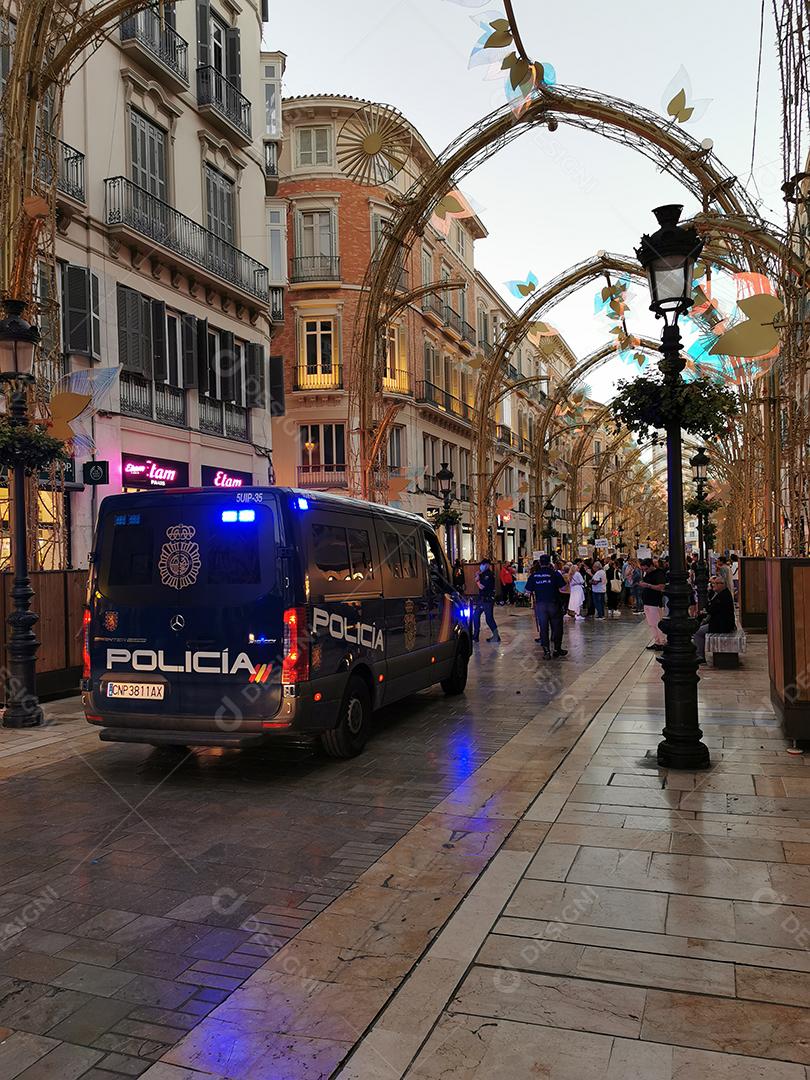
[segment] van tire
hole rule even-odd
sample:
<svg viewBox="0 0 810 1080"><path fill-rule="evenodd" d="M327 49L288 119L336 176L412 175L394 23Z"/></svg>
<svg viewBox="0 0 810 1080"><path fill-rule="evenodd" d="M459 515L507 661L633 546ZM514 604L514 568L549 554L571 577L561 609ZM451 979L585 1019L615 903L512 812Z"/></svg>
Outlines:
<svg viewBox="0 0 810 1080"><path fill-rule="evenodd" d="M349 681L340 709L338 723L335 728L322 732L320 737L323 750L331 757L344 759L354 757L361 753L370 734L371 718L371 696L366 682L358 676L354 676Z"/></svg>
<svg viewBox="0 0 810 1080"><path fill-rule="evenodd" d="M447 696L456 696L462 694L465 689L468 675L469 653L463 641L460 641L450 675L440 683L442 689Z"/></svg>

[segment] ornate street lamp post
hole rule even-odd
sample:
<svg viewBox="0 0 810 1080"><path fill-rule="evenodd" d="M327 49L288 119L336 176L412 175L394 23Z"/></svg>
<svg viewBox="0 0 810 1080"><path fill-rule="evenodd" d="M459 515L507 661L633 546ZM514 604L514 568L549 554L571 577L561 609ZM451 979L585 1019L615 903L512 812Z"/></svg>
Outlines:
<svg viewBox="0 0 810 1080"><path fill-rule="evenodd" d="M695 570L695 583L698 600L698 611L706 611L708 596L708 560L705 541L706 533L707 515L703 509L699 509L697 514L698 528L698 560ZM708 481L708 471L709 457L704 447L700 449L690 460L693 480L696 486L696 494L698 502L703 502L706 495L706 485Z"/></svg>
<svg viewBox="0 0 810 1080"><path fill-rule="evenodd" d="M623 539L624 527L621 523L618 527L618 534L619 538L617 544L617 548L619 552L623 555L626 546Z"/></svg>
<svg viewBox="0 0 810 1080"><path fill-rule="evenodd" d="M635 545L636 559L638 556L638 550L641 541L640 532L637 530L635 533Z"/></svg>
<svg viewBox="0 0 810 1080"><path fill-rule="evenodd" d="M591 519L592 539L592 546L596 547L595 546L598 535L598 531L600 527L600 521L598 515L594 514Z"/></svg>
<svg viewBox="0 0 810 1080"><path fill-rule="evenodd" d="M659 766L692 770L710 767L710 759L699 724L697 690L697 655L692 639L696 623L689 615L691 596L685 565L682 444L680 419L674 416L666 425L668 491L668 527L669 569L666 588L670 615L659 624L668 637L659 661L663 668L665 708L665 725L657 756ZM682 356L678 319L692 304L693 267L704 246L695 229L678 225L682 206L668 205L653 210L660 227L652 236L644 234L636 254L647 275L651 294L651 310L664 321L660 367L664 377L664 391L673 397L682 383L681 372L685 366Z"/></svg>
<svg viewBox="0 0 810 1080"><path fill-rule="evenodd" d="M6 681L6 702L2 726L12 728L26 728L41 725L44 718L36 693L36 654L39 643L33 631L38 615L30 610L33 593L28 570L25 468L21 466L13 468L10 479L13 526L13 559L14 579L11 593L13 609L7 620L10 630L8 645L8 673ZM40 339L39 331L22 317L26 302L13 299L5 299L5 316L0 322L0 379L8 385L9 422L15 429L28 426L27 385L35 381L32 372L35 349Z"/></svg>
<svg viewBox="0 0 810 1080"><path fill-rule="evenodd" d="M553 555L553 535L554 523L556 519L556 508L552 500L548 499L544 505L544 509L547 515L547 550L549 555Z"/></svg>
<svg viewBox="0 0 810 1080"><path fill-rule="evenodd" d="M443 511L446 516L449 512L454 495L453 489L454 473L448 466L448 462L442 462L440 468L436 474L439 492L443 500ZM451 565L454 559L453 542L453 527L445 520L444 529L447 552Z"/></svg>

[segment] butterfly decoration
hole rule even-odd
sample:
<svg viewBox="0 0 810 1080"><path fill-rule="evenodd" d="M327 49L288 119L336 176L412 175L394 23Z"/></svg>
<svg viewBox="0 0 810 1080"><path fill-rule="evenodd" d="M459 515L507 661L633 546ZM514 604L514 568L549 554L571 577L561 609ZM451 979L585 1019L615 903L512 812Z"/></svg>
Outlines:
<svg viewBox="0 0 810 1080"><path fill-rule="evenodd" d="M528 332L536 334L540 336L559 336L559 330L549 323L545 321L536 320L530 323L528 327Z"/></svg>
<svg viewBox="0 0 810 1080"><path fill-rule="evenodd" d="M529 490L529 485L527 481L523 481L518 487L518 494L526 494Z"/></svg>
<svg viewBox="0 0 810 1080"><path fill-rule="evenodd" d="M681 66L667 85L661 99L664 110L673 122L682 124L699 120L704 116L713 99L693 99L691 80L685 68Z"/></svg>
<svg viewBox="0 0 810 1080"><path fill-rule="evenodd" d="M478 352L467 359L465 366L474 371L479 370L485 362L485 357L482 352Z"/></svg>
<svg viewBox="0 0 810 1080"><path fill-rule="evenodd" d="M556 73L552 64L528 61L519 56L514 47L514 41L509 21L499 12L490 11L471 17L482 32L475 43L467 67L486 66L490 69L486 78L501 78L505 72L505 95L518 116L529 102L540 94L542 85L555 85Z"/></svg>
<svg viewBox="0 0 810 1080"><path fill-rule="evenodd" d="M60 378L54 388L50 403L52 422L51 431L55 437L71 442L74 453L84 451L89 454L96 449L92 434L91 419L102 408L110 408L108 395L119 375L120 368L115 367L73 371Z"/></svg>
<svg viewBox="0 0 810 1080"><path fill-rule="evenodd" d="M514 507L514 497L501 497L496 502L496 511L499 516L504 516L512 511Z"/></svg>
<svg viewBox="0 0 810 1080"><path fill-rule="evenodd" d="M622 318L628 308L626 295L629 289L630 281L628 274L624 274L615 281L602 287L594 296L594 309L595 315L605 311L609 318Z"/></svg>
<svg viewBox="0 0 810 1080"><path fill-rule="evenodd" d="M445 236L449 235L451 219L460 219L474 216L475 212L469 202L459 190L453 189L441 197L433 208L430 224Z"/></svg>
<svg viewBox="0 0 810 1080"><path fill-rule="evenodd" d="M529 272L526 277L525 281L515 280L504 283L513 296L523 300L536 290L539 284L539 280L533 272Z"/></svg>
<svg viewBox="0 0 810 1080"><path fill-rule="evenodd" d="M414 493L410 490L411 485L418 486L418 481L423 476L423 471L418 465L409 467L398 475L389 475L388 482L388 501L392 504L402 504L404 496L408 496Z"/></svg>
<svg viewBox="0 0 810 1080"><path fill-rule="evenodd" d="M783 309L783 303L778 297L767 294L758 294L738 301L737 306L746 318L737 322L719 336L709 350L709 354L753 358L763 358L778 351L780 333L774 322Z"/></svg>

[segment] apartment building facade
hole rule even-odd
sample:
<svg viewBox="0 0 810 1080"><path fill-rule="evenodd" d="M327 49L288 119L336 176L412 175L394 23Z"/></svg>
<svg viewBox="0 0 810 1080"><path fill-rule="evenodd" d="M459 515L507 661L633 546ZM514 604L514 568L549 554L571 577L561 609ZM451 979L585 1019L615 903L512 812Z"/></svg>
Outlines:
<svg viewBox="0 0 810 1080"><path fill-rule="evenodd" d="M397 199L433 160L433 154L416 129L407 124L412 148L402 169L378 187L357 183L338 163L342 126L371 103L336 95L314 95L285 99L282 110L284 132L277 194L267 201L268 222L273 219L279 247L286 246L288 273L284 322L274 336L273 351L283 357L287 415L274 423L274 464L278 482L334 491L349 490L350 440L356 437L356 418L349 415L352 346L358 327L362 286ZM427 517L442 505L436 476L444 462L452 471L461 521L455 536L457 551L470 558L473 547L473 485L472 434L476 382L481 363L511 311L475 267L475 245L487 235L481 220L474 215L430 224L403 261L400 284L403 294L425 283L447 284L407 306L389 328L382 390L387 402L400 406L387 441L388 474L409 482L397 484L397 503ZM497 555L512 558L531 552L533 542L529 512L530 414L539 404L539 391L516 391L499 403L496 464L508 458L497 489L504 511L493 524L492 546ZM511 362L532 371L539 361L533 345L523 342Z"/></svg>
<svg viewBox="0 0 810 1080"><path fill-rule="evenodd" d="M67 373L86 372L69 388L110 387L95 397L92 423L93 457L110 462L110 484L91 489L81 485L84 452L77 452L65 493L51 492L51 529L63 529L62 544L53 544L42 568L85 565L98 500L108 494L129 490L206 485L229 487L268 482L271 474L271 407L280 408L280 382L268 360L274 324L284 310L280 285L271 281L264 213L280 138L281 54L261 54L262 11L253 0L198 0L197 5L165 3L163 20L152 7L124 18L73 77L66 91L57 147L57 235L55 272L41 265L38 285L49 355L58 358L46 375L56 387ZM47 322L48 295L56 293L62 318ZM44 506L39 545L44 549L48 510Z"/></svg>

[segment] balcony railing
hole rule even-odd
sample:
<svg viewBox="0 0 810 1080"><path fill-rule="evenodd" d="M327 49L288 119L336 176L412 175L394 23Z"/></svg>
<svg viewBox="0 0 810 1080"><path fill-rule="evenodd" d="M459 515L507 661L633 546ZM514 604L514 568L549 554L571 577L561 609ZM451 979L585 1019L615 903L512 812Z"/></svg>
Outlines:
<svg viewBox="0 0 810 1080"><path fill-rule="evenodd" d="M464 341L472 345L476 345L476 332L474 327L466 321L462 321L462 337Z"/></svg>
<svg viewBox="0 0 810 1080"><path fill-rule="evenodd" d="M153 404L152 400L153 384L133 374L123 371L120 375L120 410L123 415L153 420Z"/></svg>
<svg viewBox="0 0 810 1080"><path fill-rule="evenodd" d="M323 367L319 368L303 365L299 365L295 372L294 390L309 391L343 390L342 365L335 364L328 368Z"/></svg>
<svg viewBox="0 0 810 1080"><path fill-rule="evenodd" d="M383 388L384 392L408 395L412 393L411 377L410 372L406 369L394 369L386 368L383 375Z"/></svg>
<svg viewBox="0 0 810 1080"><path fill-rule="evenodd" d="M121 176L106 179L106 222L108 226L125 226L264 302L268 299L268 268L126 178Z"/></svg>
<svg viewBox="0 0 810 1080"><path fill-rule="evenodd" d="M486 337L480 336L478 340L478 343L484 354L488 357L492 354L494 347L492 343Z"/></svg>
<svg viewBox="0 0 810 1080"><path fill-rule="evenodd" d="M409 273L407 269L403 267L400 270L397 282L397 289L406 293L409 289Z"/></svg>
<svg viewBox="0 0 810 1080"><path fill-rule="evenodd" d="M271 318L274 323L284 322L284 288L277 286L271 286L269 290Z"/></svg>
<svg viewBox="0 0 810 1080"><path fill-rule="evenodd" d="M439 409L465 421L470 421L472 417L473 407L450 393L430 382L420 381L417 385L417 397L419 401L428 403Z"/></svg>
<svg viewBox="0 0 810 1080"><path fill-rule="evenodd" d="M223 405L221 401L202 396L199 400L199 427L201 432L219 435L223 434Z"/></svg>
<svg viewBox="0 0 810 1080"><path fill-rule="evenodd" d="M423 479L423 491L428 494L439 496L439 491L438 482L435 475L425 473Z"/></svg>
<svg viewBox="0 0 810 1080"><path fill-rule="evenodd" d="M278 144L274 142L265 141L264 146L264 165L265 177L274 178L278 176Z"/></svg>
<svg viewBox="0 0 810 1080"><path fill-rule="evenodd" d="M429 293L422 297L422 308L423 312L435 314L442 321L444 321L444 304L441 298L437 294Z"/></svg>
<svg viewBox="0 0 810 1080"><path fill-rule="evenodd" d="M470 488L469 484L462 482L459 486L460 495L459 495L460 501L465 502L470 502Z"/></svg>
<svg viewBox="0 0 810 1080"><path fill-rule="evenodd" d="M307 465L299 466L297 470L298 487L327 488L339 487L344 488L348 486L345 464L335 464L333 465Z"/></svg>
<svg viewBox="0 0 810 1080"><path fill-rule="evenodd" d="M71 146L40 131L39 136L40 142L37 149L38 155L38 171L40 179L47 184L52 181L54 166L56 170L56 185L58 191L80 203L85 203L85 155Z"/></svg>
<svg viewBox="0 0 810 1080"><path fill-rule="evenodd" d="M340 281L340 258L336 256L318 255L297 257L292 259L292 270L290 278L291 282L334 281Z"/></svg>
<svg viewBox="0 0 810 1080"><path fill-rule="evenodd" d="M460 337L462 336L462 329L463 321L460 315L449 305L445 305L444 316L445 324Z"/></svg>
<svg viewBox="0 0 810 1080"><path fill-rule="evenodd" d="M212 66L199 66L197 70L197 97L199 106L210 106L215 114L223 119L240 133L248 141L252 139L251 102L222 73Z"/></svg>
<svg viewBox="0 0 810 1080"><path fill-rule="evenodd" d="M512 439L513 435L511 430L507 425L501 424L497 424L497 441L505 445L510 446L512 445Z"/></svg>
<svg viewBox="0 0 810 1080"><path fill-rule="evenodd" d="M247 408L230 402L224 402L224 435L229 438L247 441L249 433Z"/></svg>
<svg viewBox="0 0 810 1080"><path fill-rule="evenodd" d="M123 17L120 24L120 34L122 42L133 41L145 47L157 60L183 83L188 85L188 42L163 20L163 24L156 8L148 7Z"/></svg>
<svg viewBox="0 0 810 1080"><path fill-rule="evenodd" d="M155 419L163 423L175 426L185 427L187 422L186 413L186 394L185 390L166 384L157 383L154 388L154 401Z"/></svg>

